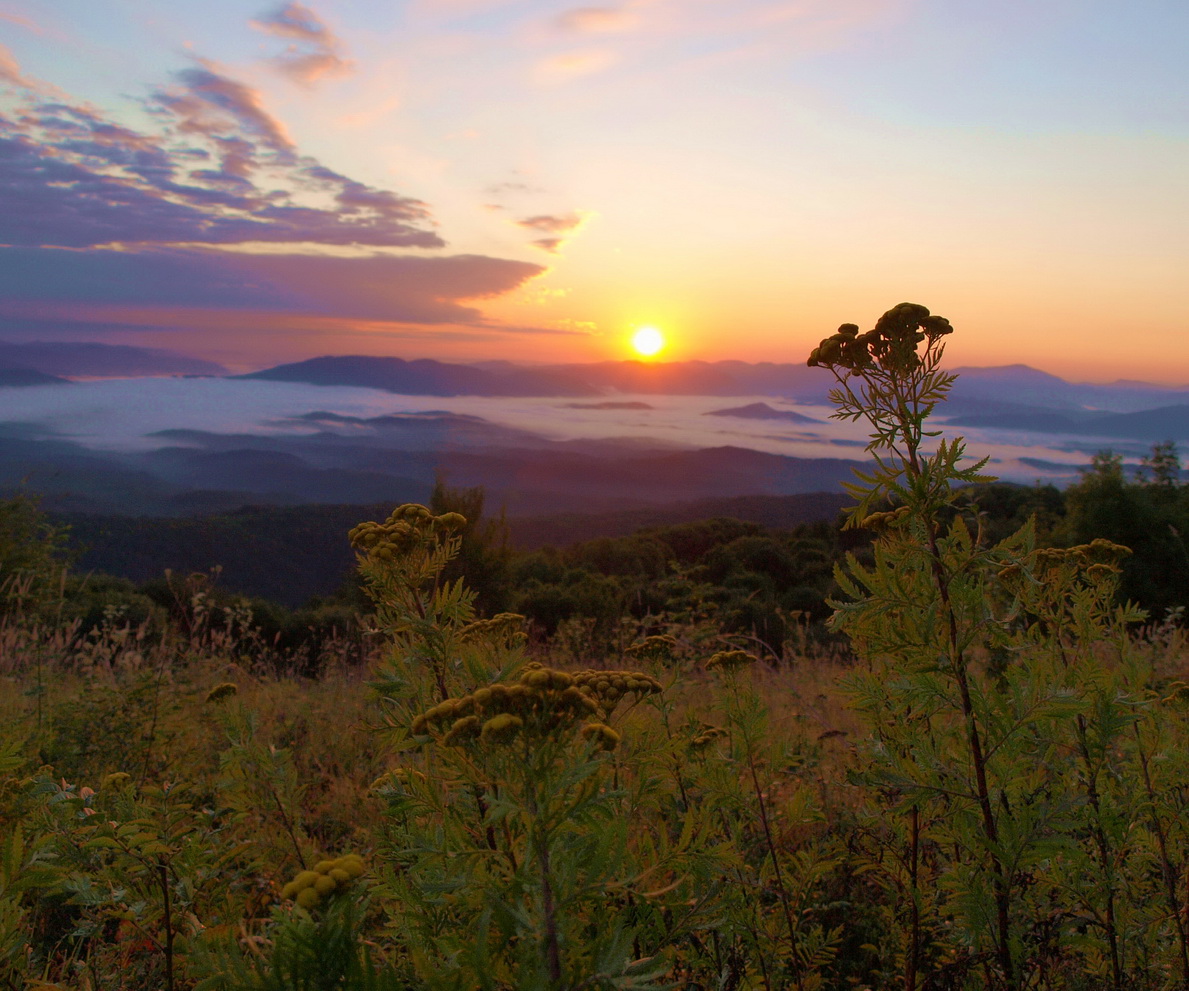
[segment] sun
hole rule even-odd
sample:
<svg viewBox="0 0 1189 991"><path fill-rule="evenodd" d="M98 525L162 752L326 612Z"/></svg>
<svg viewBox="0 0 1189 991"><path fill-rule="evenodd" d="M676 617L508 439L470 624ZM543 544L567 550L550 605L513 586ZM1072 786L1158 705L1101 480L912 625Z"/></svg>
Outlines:
<svg viewBox="0 0 1189 991"><path fill-rule="evenodd" d="M636 331L632 339L632 346L639 355L646 357L652 357L659 353L664 347L666 342L664 336L655 326L643 326Z"/></svg>

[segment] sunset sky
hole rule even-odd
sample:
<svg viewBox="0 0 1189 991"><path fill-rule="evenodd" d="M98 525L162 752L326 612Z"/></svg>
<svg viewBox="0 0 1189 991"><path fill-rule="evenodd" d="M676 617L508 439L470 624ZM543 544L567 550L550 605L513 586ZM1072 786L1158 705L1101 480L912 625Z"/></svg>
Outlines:
<svg viewBox="0 0 1189 991"><path fill-rule="evenodd" d="M895 302L920 301L954 322L953 364L1027 363L1074 379L1189 382L1189 5L1182 0L640 0L585 5L537 0L315 0L277 5L248 0L0 0L0 340L89 340L170 348L245 369L327 353L565 362L630 357L629 339L642 324L660 327L669 342L661 358L799 361L842 321L869 324Z"/></svg>

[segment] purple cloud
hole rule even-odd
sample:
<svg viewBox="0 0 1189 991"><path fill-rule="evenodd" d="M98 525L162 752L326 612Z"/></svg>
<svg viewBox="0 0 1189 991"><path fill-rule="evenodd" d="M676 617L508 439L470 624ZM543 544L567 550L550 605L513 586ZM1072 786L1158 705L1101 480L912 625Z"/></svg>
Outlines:
<svg viewBox="0 0 1189 991"><path fill-rule="evenodd" d="M177 73L177 85L155 93L148 106L162 132L144 133L114 122L93 109L65 100L47 101L24 81L16 64L0 70L22 99L0 119L0 244L81 247L121 243L126 245L184 243L226 245L253 242L434 248L444 246L424 202L370 186L333 171L297 151L283 125L266 110L258 92L203 63Z"/></svg>
<svg viewBox="0 0 1189 991"><path fill-rule="evenodd" d="M271 35L290 41L283 53L271 59L272 63L284 73L299 82L309 85L324 77L349 73L353 68L353 63L342 56L342 43L310 8L296 2L290 2L271 13L253 21L253 26Z"/></svg>
<svg viewBox="0 0 1189 991"><path fill-rule="evenodd" d="M582 226L586 218L579 212L559 215L541 214L517 220L516 225L547 236L532 240L534 245L550 253L557 253L567 240L566 236L575 232Z"/></svg>
<svg viewBox="0 0 1189 991"><path fill-rule="evenodd" d="M234 122L242 132L255 138L284 159L291 158L295 146L282 124L265 110L259 93L251 88L214 71L207 65L203 64L176 73L182 84L181 89L157 92L155 100L176 117L179 131L217 138L226 131L228 120Z"/></svg>
<svg viewBox="0 0 1189 991"><path fill-rule="evenodd" d="M0 330L53 337L69 326L71 335L103 339L126 330L201 330L238 335L305 324L354 332L362 324L449 325L524 332L541 329L489 325L475 302L511 291L545 271L539 264L475 255L444 257L398 256L385 248L444 248L426 203L358 181L300 153L281 121L271 115L257 91L202 60L176 74L172 85L156 90L144 104L154 124L138 129L44 86L31 87L16 65L0 64ZM330 45L329 36L306 8L290 3L268 20L285 36ZM569 231L580 219L527 217L525 228L542 233ZM373 254L312 254L310 245L376 248ZM295 246L294 250L263 253L225 249L253 242Z"/></svg>
<svg viewBox="0 0 1189 991"><path fill-rule="evenodd" d="M0 310L15 317L34 318L55 312L67 314L91 307L94 320L110 326L118 309L220 310L303 314L351 319L427 324L481 324L483 314L467 302L509 292L543 271L541 265L477 255L434 257L379 255L349 258L320 255L245 254L206 249L148 248L134 252L111 250L78 251L37 247L0 249Z"/></svg>

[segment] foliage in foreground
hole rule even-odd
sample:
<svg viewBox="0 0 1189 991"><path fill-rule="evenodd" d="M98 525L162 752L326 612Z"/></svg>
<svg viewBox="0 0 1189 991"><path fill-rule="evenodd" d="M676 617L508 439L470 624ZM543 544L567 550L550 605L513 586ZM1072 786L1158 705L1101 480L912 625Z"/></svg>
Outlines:
<svg viewBox="0 0 1189 991"><path fill-rule="evenodd" d="M853 664L805 656L779 669L757 662L749 634L727 633L691 610L649 612L626 649L576 670L568 643L529 647L520 615L477 616L474 593L447 571L462 549L466 522L458 513L409 505L353 531L377 646L369 686L342 674L310 683L256 670L231 629L140 641L113 623L82 653L35 623L6 624L0 644L0 987L286 989L905 988L1189 988L1188 813L1189 687L1171 679L1184 647L1172 627L1135 636L1136 611L1112 603L1126 549L1102 539L1061 550L1037 548L1031 526L991 539L957 492L982 470L965 462L962 442L935 442L926 419L954 381L939 368L948 322L903 303L864 334L846 324L810 359L836 374L839 415L870 422L876 469L856 486L852 523L879 532L871 557L841 568L834 624L853 644ZM795 640L770 656L794 657Z"/></svg>

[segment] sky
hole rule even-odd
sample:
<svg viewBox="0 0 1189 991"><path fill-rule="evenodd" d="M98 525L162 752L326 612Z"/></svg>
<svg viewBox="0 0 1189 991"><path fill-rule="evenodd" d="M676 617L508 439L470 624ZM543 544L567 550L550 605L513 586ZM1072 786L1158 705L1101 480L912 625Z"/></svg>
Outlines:
<svg viewBox="0 0 1189 991"><path fill-rule="evenodd" d="M630 336L644 324L662 329L667 360L799 361L843 321L866 326L899 301L921 302L953 322L952 364L1029 364L1076 380L1189 383L1189 74L1185 70L1189 4L1174 0L635 0L589 5L541 0L317 0L272 4L258 0L0 0L0 340L82 340L170 348L244 370L325 354L379 354L458 361L584 362L631 357Z"/></svg>

